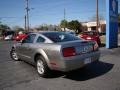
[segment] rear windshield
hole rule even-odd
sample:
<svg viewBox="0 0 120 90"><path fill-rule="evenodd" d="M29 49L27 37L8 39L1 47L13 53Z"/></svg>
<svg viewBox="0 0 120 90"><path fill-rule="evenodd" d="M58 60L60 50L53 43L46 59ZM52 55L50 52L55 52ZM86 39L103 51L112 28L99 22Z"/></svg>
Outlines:
<svg viewBox="0 0 120 90"><path fill-rule="evenodd" d="M91 35L97 35L97 32L85 32L82 34Z"/></svg>
<svg viewBox="0 0 120 90"><path fill-rule="evenodd" d="M82 40L76 36L69 34L67 34L63 32L52 32L50 33L43 33L43 35L44 35L51 40L56 43L59 42L71 41L78 40Z"/></svg>

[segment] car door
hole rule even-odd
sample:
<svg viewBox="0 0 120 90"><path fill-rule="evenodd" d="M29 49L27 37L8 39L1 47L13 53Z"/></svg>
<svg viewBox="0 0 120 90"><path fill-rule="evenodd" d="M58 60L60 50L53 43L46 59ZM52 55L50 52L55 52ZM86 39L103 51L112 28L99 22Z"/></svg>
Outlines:
<svg viewBox="0 0 120 90"><path fill-rule="evenodd" d="M34 63L34 59L33 59L35 52L36 54L36 50L38 47L38 42L40 46L42 42L42 46L45 41L45 39L43 37L39 36L38 36L34 39L34 43L29 44L29 52L27 53L29 57L30 55L31 59L28 60L32 63ZM37 45L36 46L36 44L37 44Z"/></svg>
<svg viewBox="0 0 120 90"><path fill-rule="evenodd" d="M31 52L32 48L32 43L33 45L34 41L36 34L29 34L22 42L20 47L19 48L19 54L22 60L29 61L30 63L31 58L30 54L32 51Z"/></svg>

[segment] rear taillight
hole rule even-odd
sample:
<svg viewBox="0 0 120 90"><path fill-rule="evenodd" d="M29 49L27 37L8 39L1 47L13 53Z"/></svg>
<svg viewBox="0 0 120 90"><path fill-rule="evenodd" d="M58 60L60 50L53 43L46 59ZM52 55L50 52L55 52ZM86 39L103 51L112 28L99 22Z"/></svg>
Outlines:
<svg viewBox="0 0 120 90"><path fill-rule="evenodd" d="M96 41L95 42L95 43L93 47L94 51L98 50L99 47Z"/></svg>
<svg viewBox="0 0 120 90"><path fill-rule="evenodd" d="M73 47L66 47L68 48L63 48L62 52L64 57L75 56L76 55L75 48Z"/></svg>

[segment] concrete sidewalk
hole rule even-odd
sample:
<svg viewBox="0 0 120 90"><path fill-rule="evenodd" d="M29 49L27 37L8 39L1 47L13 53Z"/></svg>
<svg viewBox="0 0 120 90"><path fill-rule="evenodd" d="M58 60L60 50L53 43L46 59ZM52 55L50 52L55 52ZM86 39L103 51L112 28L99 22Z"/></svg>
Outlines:
<svg viewBox="0 0 120 90"><path fill-rule="evenodd" d="M120 57L120 46L119 44L118 48L106 49L108 48L102 47L100 49L101 53L101 57L103 56L110 55L114 55L112 56L116 55L115 56L117 55L117 57Z"/></svg>

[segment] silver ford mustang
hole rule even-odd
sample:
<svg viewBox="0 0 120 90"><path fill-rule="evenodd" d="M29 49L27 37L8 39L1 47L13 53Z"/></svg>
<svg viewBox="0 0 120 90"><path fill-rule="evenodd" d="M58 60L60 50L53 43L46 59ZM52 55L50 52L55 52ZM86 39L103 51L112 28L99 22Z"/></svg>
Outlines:
<svg viewBox="0 0 120 90"><path fill-rule="evenodd" d="M55 70L67 72L68 71L74 70L82 67L86 65L95 61L98 61L100 56L100 52L97 43L93 41L86 41L79 38L73 35L62 32L40 32L36 33L30 33L25 39L18 43L12 46L12 48L10 52L11 58L16 61L21 60L23 60L35 65L37 69L38 74L42 77L44 77L48 76L51 70Z"/></svg>

